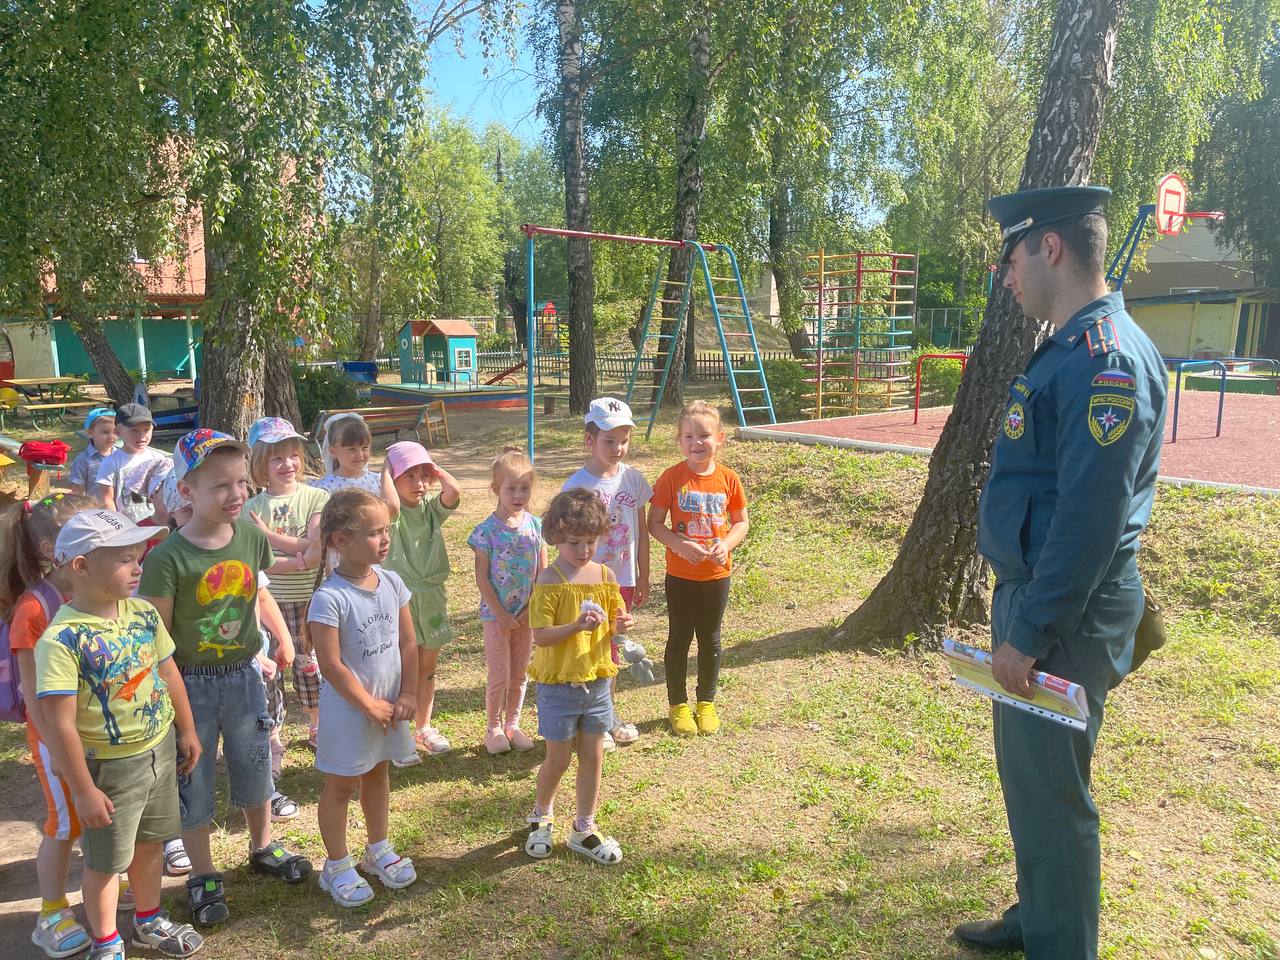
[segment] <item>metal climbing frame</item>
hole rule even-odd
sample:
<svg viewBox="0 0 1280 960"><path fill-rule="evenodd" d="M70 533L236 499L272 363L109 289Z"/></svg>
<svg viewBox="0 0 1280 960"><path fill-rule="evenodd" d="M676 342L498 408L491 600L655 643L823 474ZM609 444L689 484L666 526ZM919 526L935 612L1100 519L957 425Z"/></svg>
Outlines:
<svg viewBox="0 0 1280 960"><path fill-rule="evenodd" d="M656 303L664 302L656 294L679 285L662 279L662 266L657 269L645 313L627 395L632 397L643 365L646 342L653 341L659 346L650 369L660 371L650 411L643 419L648 423L647 437L657 419L674 352L665 345L678 343L694 285L693 272L700 269L724 359L730 390L741 426L746 426L748 413L761 413L772 424L776 419L745 292L734 252L727 245L578 231L527 224L521 227L526 237L527 302L535 305L535 238L539 235L692 249L691 266L683 284L680 308L673 319L675 328L668 334L649 332ZM535 376L529 375L527 386L527 448L531 460L534 456ZM537 337L528 337L528 371L537 370ZM733 321L743 329L726 330L726 321ZM716 261L720 274L713 274L710 256Z"/></svg>
<svg viewBox="0 0 1280 960"><path fill-rule="evenodd" d="M808 405L802 409L814 419L835 415L856 415L868 408L880 411L905 409L912 382L910 353L917 281L917 259L915 254L863 251L833 255L821 250L807 256L804 277L804 320L809 342L805 361Z"/></svg>

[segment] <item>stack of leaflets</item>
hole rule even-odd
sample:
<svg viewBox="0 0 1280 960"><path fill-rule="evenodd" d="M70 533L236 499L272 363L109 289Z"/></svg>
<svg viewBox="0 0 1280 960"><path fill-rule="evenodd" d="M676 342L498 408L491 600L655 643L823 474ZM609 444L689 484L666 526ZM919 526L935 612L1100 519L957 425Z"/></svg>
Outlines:
<svg viewBox="0 0 1280 960"><path fill-rule="evenodd" d="M950 639L944 639L943 651L951 668L955 682L997 702L1082 731L1086 729L1089 713L1086 692L1081 685L1050 674L1034 671L1029 675L1034 697L1027 699L1007 691L994 680L991 669L992 656L990 652Z"/></svg>

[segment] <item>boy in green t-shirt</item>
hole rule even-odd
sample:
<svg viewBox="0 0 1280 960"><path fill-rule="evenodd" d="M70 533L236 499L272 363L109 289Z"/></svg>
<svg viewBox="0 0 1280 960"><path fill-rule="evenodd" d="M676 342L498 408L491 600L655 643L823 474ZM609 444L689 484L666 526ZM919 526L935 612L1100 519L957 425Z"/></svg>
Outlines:
<svg viewBox="0 0 1280 960"><path fill-rule="evenodd" d="M89 960L124 960L125 944L117 929L118 873L127 869L136 904L132 942L177 957L188 957L201 947L203 938L188 925L172 922L160 909L163 844L179 827L177 773L192 770L202 755L184 686L172 659L174 644L154 607L132 597L141 573L140 560L145 541L166 535L164 528L139 528L121 513L97 508L75 514L60 530L55 546L55 563L68 571L72 598L58 610L36 646L36 690L49 725L48 747L71 789L82 827L84 906L94 937Z"/></svg>
<svg viewBox="0 0 1280 960"><path fill-rule="evenodd" d="M182 838L193 867L187 883L188 902L197 922L205 926L226 920L228 913L222 874L214 870L210 845L210 825L215 813L214 782L218 741L221 735L232 805L243 809L249 828L250 860L253 870L298 884L311 874L311 863L271 839L270 798L273 792L269 740L273 723L268 713L265 688L254 662L263 642L255 613L258 574L275 562L265 534L251 523L238 523L248 496L245 445L225 434L202 428L185 435L174 450L175 474L180 492L191 501L192 519L147 556L139 593L155 605L174 637L176 661L185 684L204 758L179 785L182 808Z"/></svg>

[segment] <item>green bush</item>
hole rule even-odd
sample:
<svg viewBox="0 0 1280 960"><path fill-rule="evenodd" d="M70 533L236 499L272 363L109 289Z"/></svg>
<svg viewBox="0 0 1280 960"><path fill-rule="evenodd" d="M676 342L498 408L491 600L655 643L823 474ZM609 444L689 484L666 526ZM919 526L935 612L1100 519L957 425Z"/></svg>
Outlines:
<svg viewBox="0 0 1280 960"><path fill-rule="evenodd" d="M359 402L358 385L335 367L311 367L293 363L291 370L303 423L296 425L302 430L309 429L321 410L356 407Z"/></svg>
<svg viewBox="0 0 1280 960"><path fill-rule="evenodd" d="M810 390L810 385L804 382L807 372L800 362L793 359L769 359L762 361L773 403L776 418L780 421L798 420L804 418L803 407L806 402L805 394Z"/></svg>
<svg viewBox="0 0 1280 960"><path fill-rule="evenodd" d="M921 390L922 404L949 404L953 402L962 377L961 362L957 360L929 359L923 362L921 377ZM914 375L915 365L922 354L939 352L937 348L929 347L916 349L911 355L912 369Z"/></svg>

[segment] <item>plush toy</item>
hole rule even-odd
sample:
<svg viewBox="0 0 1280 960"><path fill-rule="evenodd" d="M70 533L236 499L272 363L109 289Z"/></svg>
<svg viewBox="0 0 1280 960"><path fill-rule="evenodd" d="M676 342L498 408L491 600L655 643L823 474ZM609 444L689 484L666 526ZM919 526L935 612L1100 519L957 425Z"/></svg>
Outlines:
<svg viewBox="0 0 1280 960"><path fill-rule="evenodd" d="M641 685L649 685L656 682L653 661L648 658L644 646L623 634L616 634L615 638L619 649L633 679ZM605 610L591 600L583 600L580 610L584 613L593 611L603 619L607 616Z"/></svg>

